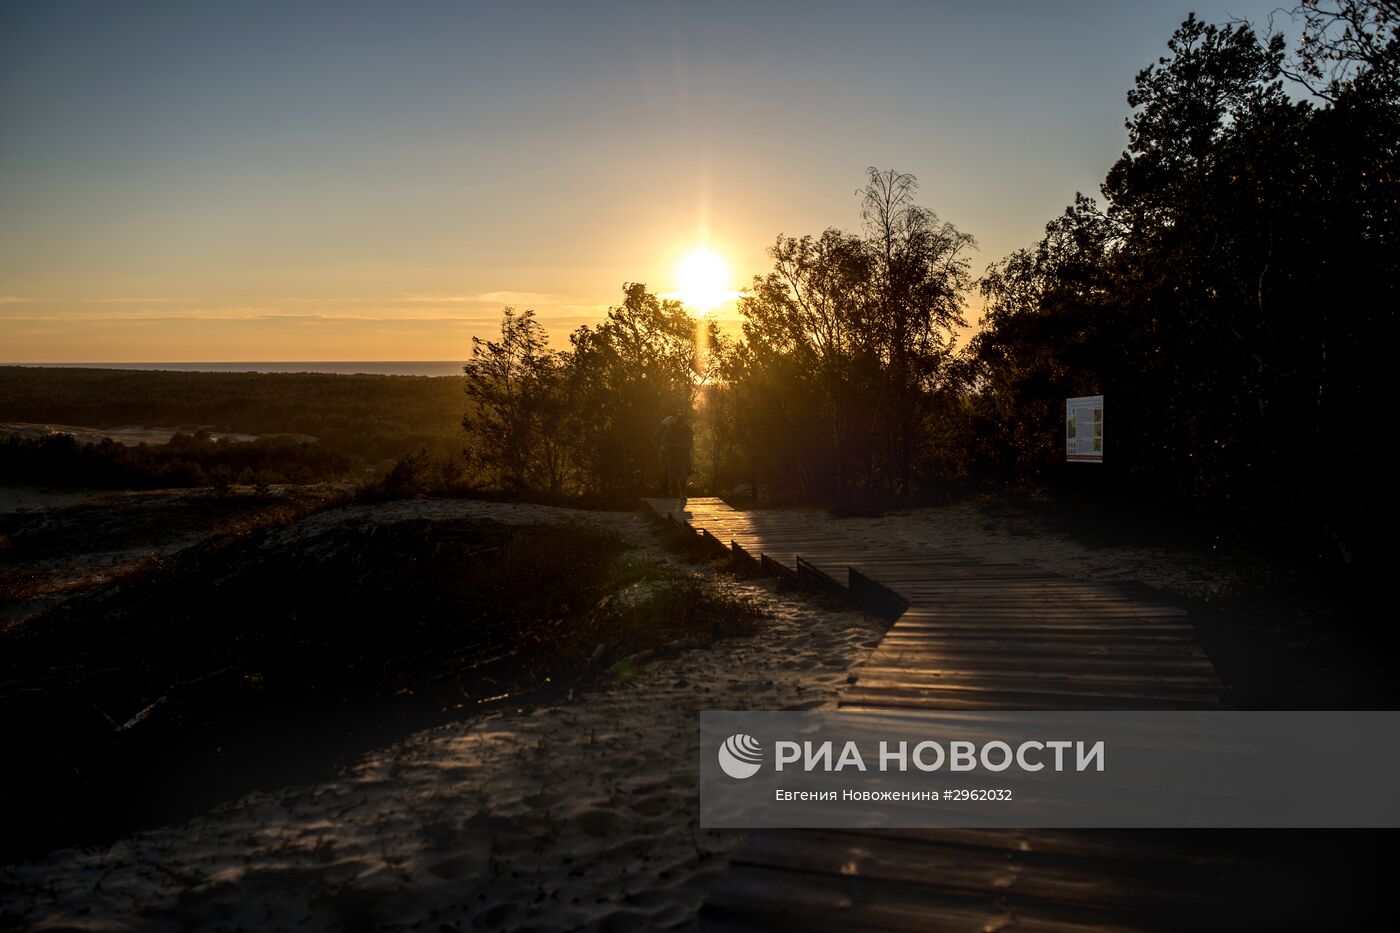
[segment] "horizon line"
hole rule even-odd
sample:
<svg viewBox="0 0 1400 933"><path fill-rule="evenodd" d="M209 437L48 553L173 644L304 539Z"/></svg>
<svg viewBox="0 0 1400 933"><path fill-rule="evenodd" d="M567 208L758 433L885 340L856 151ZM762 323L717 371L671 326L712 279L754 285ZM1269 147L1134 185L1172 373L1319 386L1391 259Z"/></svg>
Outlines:
<svg viewBox="0 0 1400 933"><path fill-rule="evenodd" d="M126 365L176 365L217 364L221 365L258 364L296 365L314 363L464 363L469 360L441 359L375 359L352 358L348 359L324 359L308 360L302 359L280 360L195 360L186 359L174 360L89 360L67 361L0 361L0 366L103 366Z"/></svg>

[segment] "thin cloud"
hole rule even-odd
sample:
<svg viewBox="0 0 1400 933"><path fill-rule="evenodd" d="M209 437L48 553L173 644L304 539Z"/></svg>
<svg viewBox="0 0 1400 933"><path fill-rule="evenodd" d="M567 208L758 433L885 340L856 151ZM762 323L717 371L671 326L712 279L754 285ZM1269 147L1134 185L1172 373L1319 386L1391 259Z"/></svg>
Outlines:
<svg viewBox="0 0 1400 933"><path fill-rule="evenodd" d="M538 304L552 304L558 302L559 296L547 293L539 293L506 290L485 292L476 296L475 301L525 305Z"/></svg>
<svg viewBox="0 0 1400 933"><path fill-rule="evenodd" d="M189 303L199 300L194 298L160 297L149 298L129 297L111 297L107 298L92 299L90 303L105 304L153 304L176 303Z"/></svg>
<svg viewBox="0 0 1400 933"><path fill-rule="evenodd" d="M411 303L468 303L476 300L474 296L442 293L422 293L402 292L398 300Z"/></svg>
<svg viewBox="0 0 1400 933"><path fill-rule="evenodd" d="M327 308L377 306L379 310L403 307L439 306L445 308L464 305L511 305L555 307L579 307L579 305L563 305L568 298L557 294L506 290L495 290L470 294L438 292L404 292L392 297L282 297L271 299L262 307L273 310L286 305L319 305ZM72 308L100 305L135 305L147 308L154 306L184 305L200 311L204 310L203 299L191 297L151 297L117 296L85 298L37 299L19 296L0 296L0 304L29 303ZM222 309L226 312L244 310L235 307Z"/></svg>
<svg viewBox="0 0 1400 933"><path fill-rule="evenodd" d="M91 315L73 315L27 316L7 319L7 325L20 323L65 325L77 323L94 324L191 323L285 323L294 324L315 323L363 325L429 323L433 324L498 325L500 319L496 316L417 316L391 315L387 316L302 314L267 312L232 314L226 311L194 311L157 314Z"/></svg>
<svg viewBox="0 0 1400 933"><path fill-rule="evenodd" d="M484 303L515 304L524 305L541 304L548 305L555 304L560 300L560 296L548 293L505 290L497 290L471 294L423 293L404 292L401 296L402 301L417 303L457 303L461 304Z"/></svg>

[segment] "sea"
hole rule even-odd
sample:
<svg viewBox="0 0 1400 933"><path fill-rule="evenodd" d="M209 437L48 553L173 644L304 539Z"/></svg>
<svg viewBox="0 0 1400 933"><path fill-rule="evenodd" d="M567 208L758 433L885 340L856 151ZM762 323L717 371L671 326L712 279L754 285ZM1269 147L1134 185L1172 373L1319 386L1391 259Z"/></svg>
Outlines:
<svg viewBox="0 0 1400 933"><path fill-rule="evenodd" d="M255 362L63 362L59 363L31 362L1 365L14 365L32 367L89 368L126 370L198 372L314 373L428 376L462 376L463 361L279 361L273 362L259 361Z"/></svg>

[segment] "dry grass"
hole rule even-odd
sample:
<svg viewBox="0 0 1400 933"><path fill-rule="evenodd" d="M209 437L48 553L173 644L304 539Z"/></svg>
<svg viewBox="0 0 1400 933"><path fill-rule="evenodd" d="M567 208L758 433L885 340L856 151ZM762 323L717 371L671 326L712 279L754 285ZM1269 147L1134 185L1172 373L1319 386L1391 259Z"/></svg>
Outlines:
<svg viewBox="0 0 1400 933"><path fill-rule="evenodd" d="M97 839L268 783L284 782L420 727L503 702L521 704L561 695L625 673L628 659L751 631L759 616L751 605L664 563L639 558L616 537L585 525L509 526L478 520L331 523L304 538L279 533L275 514L262 514L194 548L144 564L109 584L0 634L0 741L28 753L0 776L5 840L13 853L81 839Z"/></svg>

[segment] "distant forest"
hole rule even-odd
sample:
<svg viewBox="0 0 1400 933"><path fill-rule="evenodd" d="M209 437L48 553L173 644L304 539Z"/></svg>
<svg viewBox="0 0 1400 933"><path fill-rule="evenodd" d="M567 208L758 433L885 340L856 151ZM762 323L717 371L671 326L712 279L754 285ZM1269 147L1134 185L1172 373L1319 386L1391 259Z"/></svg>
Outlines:
<svg viewBox="0 0 1400 933"><path fill-rule="evenodd" d="M1315 0L1293 11L1304 31L1296 49L1244 23L1213 25L1189 16L1128 90L1128 145L1101 185L1102 202L1082 195L1047 225L1043 239L972 274L969 236L917 203L913 176L871 168L863 194L862 229L776 239L771 273L755 278L741 304L743 336L733 340L634 283L602 324L573 332L567 352L553 352L532 312L506 309L499 340L478 341L467 374L469 447L478 479L504 489L620 499L659 488L651 433L662 416L690 405L697 410L696 489L838 505L918 501L975 483L1039 488L1078 480L1264 537L1281 534L1340 560L1389 558L1395 492L1378 413L1392 356L1400 265L1400 2ZM1105 464L1064 464L1063 399L1101 393L1106 396ZM987 309L969 346L955 348L968 291L976 287Z"/></svg>
<svg viewBox="0 0 1400 933"><path fill-rule="evenodd" d="M386 460L398 460L422 451L438 462L461 458L462 381L448 378L366 375L157 372L92 369L0 367L0 421L49 423L104 428L159 426L185 429L173 444L125 448L115 443L80 445L65 436L39 440L14 437L0 441L0 477L24 481L125 488L362 479ZM269 435L254 442L214 442L199 430ZM310 444L295 435L314 437Z"/></svg>
<svg viewBox="0 0 1400 933"><path fill-rule="evenodd" d="M1292 542L1331 559L1385 564L1392 556L1395 489L1379 413L1393 356L1400 267L1400 0L1309 0L1292 12L1303 33L1295 49L1246 23L1208 24L1190 15L1128 89L1127 146L1100 186L1101 200L1082 195L1046 225L1043 239L973 272L972 238L918 203L916 179L896 171L868 169L859 230L776 238L771 271L755 278L740 302L742 335L730 335L634 282L601 323L574 330L567 350L554 350L532 311L505 309L498 339L475 341L463 380L415 377L166 373L0 368L0 419L102 426L153 424L318 437L316 453L272 439L231 459L223 445L185 438L180 456L202 464L197 475L148 453L107 452L142 462L146 483L226 477L360 477L387 458L395 491L446 485L558 501L628 504L661 486L653 431L664 416L687 408L697 413L693 490L774 503L803 502L857 509L925 501L976 488L1044 489L1071 484L1209 519L1218 528ZM1094 394L1106 396L1104 464L1064 463L1064 398ZM32 441L0 449L0 471L64 475L40 456L79 456L55 440L46 455ZM971 341L956 345L974 288L986 303Z"/></svg>

